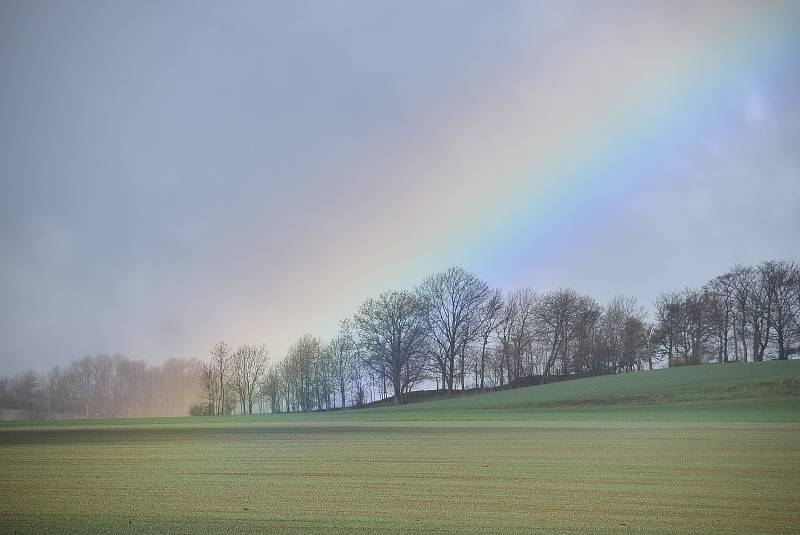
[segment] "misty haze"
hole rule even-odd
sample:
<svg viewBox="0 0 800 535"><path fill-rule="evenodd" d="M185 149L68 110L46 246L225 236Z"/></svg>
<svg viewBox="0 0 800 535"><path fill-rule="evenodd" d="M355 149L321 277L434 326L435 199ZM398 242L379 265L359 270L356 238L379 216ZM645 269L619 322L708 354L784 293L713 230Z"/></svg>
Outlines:
<svg viewBox="0 0 800 535"><path fill-rule="evenodd" d="M800 3L795 1L653 2L595 1L275 2L6 0L0 4L0 533L795 533L800 519Z"/></svg>

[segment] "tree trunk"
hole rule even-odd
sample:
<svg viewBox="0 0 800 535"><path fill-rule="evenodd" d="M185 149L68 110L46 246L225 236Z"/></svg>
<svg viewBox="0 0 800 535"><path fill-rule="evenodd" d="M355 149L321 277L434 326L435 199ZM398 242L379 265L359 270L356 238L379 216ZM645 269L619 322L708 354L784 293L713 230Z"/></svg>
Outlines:
<svg viewBox="0 0 800 535"><path fill-rule="evenodd" d="M448 358L449 362L448 379L448 390L451 394L453 392L454 374L455 355L454 353Z"/></svg>
<svg viewBox="0 0 800 535"><path fill-rule="evenodd" d="M480 389L483 390L484 388L485 366L485 357L487 341L485 337L482 347L481 355L480 376Z"/></svg>
<svg viewBox="0 0 800 535"><path fill-rule="evenodd" d="M465 389L465 357L464 352L463 350L460 356L460 373L461 391L463 392Z"/></svg>
<svg viewBox="0 0 800 535"><path fill-rule="evenodd" d="M783 329L777 331L778 351L778 360L787 360L788 358L785 347L785 342L783 333Z"/></svg>
<svg viewBox="0 0 800 535"><path fill-rule="evenodd" d="M746 326L745 319L742 320L742 325L740 329L740 334L742 346L743 360L744 364L748 362L748 353L747 344L746 337L747 339L746 332Z"/></svg>

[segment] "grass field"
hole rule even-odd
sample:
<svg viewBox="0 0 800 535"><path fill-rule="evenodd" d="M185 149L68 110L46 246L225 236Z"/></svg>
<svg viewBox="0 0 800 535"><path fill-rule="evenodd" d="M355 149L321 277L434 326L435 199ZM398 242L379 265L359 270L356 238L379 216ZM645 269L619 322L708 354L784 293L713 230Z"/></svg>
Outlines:
<svg viewBox="0 0 800 535"><path fill-rule="evenodd" d="M800 361L685 368L582 380L403 406L321 414L250 417L7 423L0 426L0 531L13 533L124 532L170 533L452 531L462 532L723 533L799 533L800 517Z"/></svg>

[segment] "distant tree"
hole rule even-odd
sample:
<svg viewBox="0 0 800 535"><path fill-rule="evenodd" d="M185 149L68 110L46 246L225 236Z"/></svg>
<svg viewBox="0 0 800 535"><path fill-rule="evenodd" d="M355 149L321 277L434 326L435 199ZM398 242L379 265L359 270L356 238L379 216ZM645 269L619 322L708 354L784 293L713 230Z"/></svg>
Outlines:
<svg viewBox="0 0 800 535"><path fill-rule="evenodd" d="M357 382L359 378L359 362L360 358L353 335L351 321L343 322L338 335L330 341L326 348L331 378L338 392L340 400L340 406L344 411L347 407L347 396L351 389Z"/></svg>
<svg viewBox="0 0 800 535"><path fill-rule="evenodd" d="M189 412L189 416L203 416L210 415L208 408L209 407L207 403L200 404L194 404L190 407Z"/></svg>
<svg viewBox="0 0 800 535"><path fill-rule="evenodd" d="M510 293L506 299L502 322L498 325L498 340L500 344L509 385L527 374L533 374L532 366L525 367L525 355L532 355L532 348L535 338L535 331L539 301L539 297L531 288L524 288Z"/></svg>
<svg viewBox="0 0 800 535"><path fill-rule="evenodd" d="M798 351L797 346L791 347L796 341L792 331L792 325L796 323L800 308L795 295L797 291L797 280L800 276L800 269L795 263L771 261L762 265L767 291L772 294L768 301L771 307L771 326L775 334L775 342L777 346L777 359L782 360L788 359L789 355Z"/></svg>
<svg viewBox="0 0 800 535"><path fill-rule="evenodd" d="M203 362L200 377L201 394L204 398L207 409L202 413L219 414L218 404L220 399L218 391L218 383L215 368L213 362Z"/></svg>
<svg viewBox="0 0 800 535"><path fill-rule="evenodd" d="M667 357L668 367L672 367L678 354L679 340L683 331L684 319L685 314L683 296L680 292L668 292L660 295L657 299L655 304L656 314L656 338L663 354Z"/></svg>
<svg viewBox="0 0 800 535"><path fill-rule="evenodd" d="M316 354L312 362L312 385L316 406L318 410L326 410L330 408L331 404L331 398L335 390L331 376L331 354L325 350L326 348L321 345L320 349Z"/></svg>
<svg viewBox="0 0 800 535"><path fill-rule="evenodd" d="M302 411L311 411L315 406L316 390L315 386L316 368L322 349L322 343L317 337L308 334L301 337L290 346L287 357L285 371L289 391L294 394L295 404Z"/></svg>
<svg viewBox="0 0 800 535"><path fill-rule="evenodd" d="M267 367L268 353L265 345L245 345L239 347L233 354L231 360L231 378L232 384L238 396L242 414L253 414L253 408L258 392L258 388L263 379Z"/></svg>
<svg viewBox="0 0 800 535"><path fill-rule="evenodd" d="M214 375L216 382L216 392L218 396L216 405L218 415L226 414L225 410L228 404L228 397L227 387L230 381L231 365L231 349L229 345L223 341L219 341L211 350L211 365L214 371Z"/></svg>
<svg viewBox="0 0 800 535"><path fill-rule="evenodd" d="M11 379L7 376L0 376L0 408L13 408L12 403L10 392L10 385Z"/></svg>
<svg viewBox="0 0 800 535"><path fill-rule="evenodd" d="M476 331L480 345L479 359L477 363L479 370L479 387L482 391L485 387L486 368L490 337L495 333L500 325L505 319L503 312L504 306L504 301L502 293L499 289L493 290L481 309Z"/></svg>
<svg viewBox="0 0 800 535"><path fill-rule="evenodd" d="M709 321L713 328L714 336L716 340L718 362L729 362L729 347L732 337L735 343L735 305L734 290L730 272L717 277L705 285L703 290L707 293L709 300Z"/></svg>
<svg viewBox="0 0 800 535"><path fill-rule="evenodd" d="M363 303L353 320L356 339L362 352L365 364L392 384L395 404L402 403L403 394L409 390L422 378L428 354L427 345L426 305L418 296L406 291L394 291L382 294L377 298L368 300Z"/></svg>
<svg viewBox="0 0 800 535"><path fill-rule="evenodd" d="M417 288L425 315L426 324L433 342L440 348L431 354L439 358L438 366L442 379L442 387L452 391L454 382L456 358L460 359L460 374L462 391L464 387L464 363L466 347L480 336L480 325L483 311L492 294L487 283L460 267L453 267L429 277Z"/></svg>
<svg viewBox="0 0 800 535"><path fill-rule="evenodd" d="M557 361L561 362L560 370L562 374L568 374L570 370L569 348L573 346L583 310L587 307L590 300L589 296L581 296L571 289L561 289L543 295L536 308L536 338L543 343L546 357L542 374L544 376L549 375Z"/></svg>
<svg viewBox="0 0 800 535"><path fill-rule="evenodd" d="M606 372L607 363L604 355L600 350L601 319L603 314L603 309L594 299L585 296L578 302L578 310L572 330L573 334L572 363L572 371L578 374L598 375Z"/></svg>
<svg viewBox="0 0 800 535"><path fill-rule="evenodd" d="M737 361L738 359L738 346L741 346L742 362L748 362L748 350L750 331L751 304L755 298L751 295L754 291L756 283L756 274L752 267L737 265L730 273L730 283L733 289L733 293L736 305L736 316L738 320L735 324L737 344Z"/></svg>
<svg viewBox="0 0 800 535"><path fill-rule="evenodd" d="M281 404L280 400L281 396L281 385L280 370L278 366L270 366L265 374L260 386L261 394L264 397L269 401L270 408L270 412L275 413L281 412Z"/></svg>
<svg viewBox="0 0 800 535"><path fill-rule="evenodd" d="M360 408L364 406L366 401L366 394L364 389L362 385L358 384L356 388L355 398L354 402L356 407Z"/></svg>
<svg viewBox="0 0 800 535"><path fill-rule="evenodd" d="M16 408L31 411L36 411L41 409L41 378L32 370L27 370L14 377L11 381L10 387L12 399L14 400Z"/></svg>
<svg viewBox="0 0 800 535"><path fill-rule="evenodd" d="M773 281L769 264L764 264L754 269L745 310L750 330L753 361L763 361L766 350L769 343L769 336L772 326L772 302L773 292L771 286Z"/></svg>

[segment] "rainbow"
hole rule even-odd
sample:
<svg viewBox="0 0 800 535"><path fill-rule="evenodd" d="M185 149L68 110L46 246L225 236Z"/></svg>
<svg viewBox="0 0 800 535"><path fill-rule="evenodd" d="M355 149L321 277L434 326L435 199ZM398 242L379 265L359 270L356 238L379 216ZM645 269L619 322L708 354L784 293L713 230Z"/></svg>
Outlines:
<svg viewBox="0 0 800 535"><path fill-rule="evenodd" d="M548 50L547 68L511 69L500 79L488 81L484 95L473 107L416 124L419 135L382 153L370 145L380 162L352 180L354 184L373 183L369 191L348 191L315 217L326 223L314 238L305 264L281 271L282 288L297 294L285 298L291 305L267 320L279 335L294 336L297 322L324 336L332 335L340 319L352 313L364 298L389 289L413 288L425 275L458 264L492 282L522 281L517 286L531 283L530 273L553 256L567 253L627 204L642 206L649 188L685 184L715 139L736 136L749 127L744 111L751 78L768 85L796 66L800 55L800 4L749 2L699 5L691 17L674 13L665 21L647 9L631 18L638 24L628 29L620 26L618 13L594 32ZM767 93L775 97L775 87L758 86Z"/></svg>
<svg viewBox="0 0 800 535"><path fill-rule="evenodd" d="M589 228L651 181L663 179L693 157L708 139L735 131L742 124L741 71L758 71L760 80L780 76L782 67L800 58L800 4L787 3L753 6L749 16L721 23L725 31L707 32L701 49L696 45L674 50L681 59L666 65L656 65L658 57L642 65L643 79L639 85L596 99L605 107L574 114L575 124L561 124L559 117L545 117L543 122L552 128L552 137L537 132L538 117L509 110L494 101L477 115L497 114L501 121L520 121L510 128L477 120L474 127L462 121L453 128L454 144L464 141L459 130L486 127L489 132L502 132L495 143L462 150L476 159L489 159L490 165L474 165L474 159L456 166L442 184L430 183L431 212L438 214L452 195L461 195L460 209L442 217L422 218L416 235L429 236L423 254L411 254L397 281L408 287L430 272L451 264L462 264L489 275L500 260L506 269L516 261L522 270L529 251L541 251L543 255L556 253L567 236ZM541 143L505 150L503 146L529 137ZM534 87L530 93L533 102L548 102ZM613 58L613 47L602 55ZM538 110L523 102L522 109ZM462 183L453 194L452 183ZM492 177L481 173L494 171Z"/></svg>

